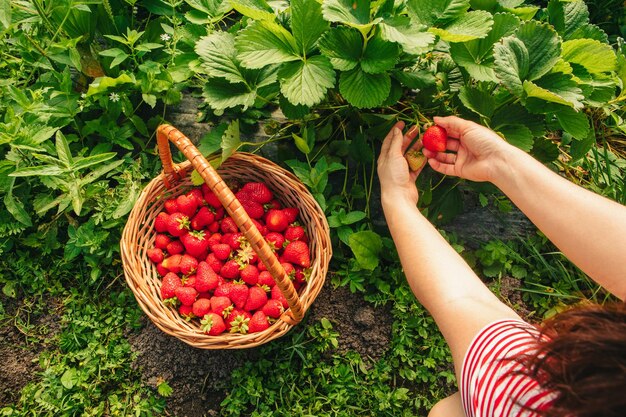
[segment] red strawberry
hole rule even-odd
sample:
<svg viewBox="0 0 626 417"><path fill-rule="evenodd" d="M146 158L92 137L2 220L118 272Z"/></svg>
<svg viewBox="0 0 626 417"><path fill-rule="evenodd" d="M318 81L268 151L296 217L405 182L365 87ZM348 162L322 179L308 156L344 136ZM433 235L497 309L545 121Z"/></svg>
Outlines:
<svg viewBox="0 0 626 417"><path fill-rule="evenodd" d="M188 197L192 197L196 200L198 207L200 207L204 205L204 201L203 194L200 188L193 188L186 194Z"/></svg>
<svg viewBox="0 0 626 417"><path fill-rule="evenodd" d="M175 212L170 215L168 219L167 231L173 236L179 237L186 233L189 228L189 217L179 212Z"/></svg>
<svg viewBox="0 0 626 417"><path fill-rule="evenodd" d="M229 330L230 333L235 333L248 334L248 324L251 318L250 313L240 310L234 309L228 317L226 321L226 326Z"/></svg>
<svg viewBox="0 0 626 417"><path fill-rule="evenodd" d="M307 268L311 266L310 256L309 252L309 248L307 243L300 241L291 241L285 248L283 254L283 258L287 261L300 266Z"/></svg>
<svg viewBox="0 0 626 417"><path fill-rule="evenodd" d="M261 311L256 311L253 315L248 324L248 333L254 333L263 331L269 328L269 323L266 314Z"/></svg>
<svg viewBox="0 0 626 417"><path fill-rule="evenodd" d="M187 321L189 321L195 317L193 313L193 309L192 306L182 305L180 305L178 310L180 315Z"/></svg>
<svg viewBox="0 0 626 417"><path fill-rule="evenodd" d="M191 275L187 277L183 277L182 282L183 280L183 285L186 287L191 287L195 288L197 279L196 275Z"/></svg>
<svg viewBox="0 0 626 417"><path fill-rule="evenodd" d="M211 308L211 312L215 313L223 317L227 317L230 313L234 307L231 301L228 297L224 296L214 296L210 298Z"/></svg>
<svg viewBox="0 0 626 417"><path fill-rule="evenodd" d="M258 182L251 182L246 184L242 187L242 191L243 191L250 195L251 199L256 202L262 204L267 204L273 199L273 195L271 191L265 184Z"/></svg>
<svg viewBox="0 0 626 417"><path fill-rule="evenodd" d="M224 217L225 213L225 211L224 207L220 206L221 207L215 208L215 221L220 220Z"/></svg>
<svg viewBox="0 0 626 417"><path fill-rule="evenodd" d="M162 250L158 248L152 248L147 250L147 255L150 260L154 263L158 264L164 260L164 254Z"/></svg>
<svg viewBox="0 0 626 417"><path fill-rule="evenodd" d="M185 286L180 287L176 288L175 293L176 296L183 305L191 306L196 300L198 293L194 288Z"/></svg>
<svg viewBox="0 0 626 417"><path fill-rule="evenodd" d="M283 209L283 212L289 224L295 222L299 214L299 209L295 207L288 207Z"/></svg>
<svg viewBox="0 0 626 417"><path fill-rule="evenodd" d="M215 272L207 262L202 261L198 265L196 275L196 282L195 287L197 291L202 292L207 292L214 289L218 286L218 277Z"/></svg>
<svg viewBox="0 0 626 417"><path fill-rule="evenodd" d="M173 240L168 244L166 248L167 252L171 255L180 254L185 251L184 245L178 240Z"/></svg>
<svg viewBox="0 0 626 417"><path fill-rule="evenodd" d="M305 231L303 227L298 225L299 226L290 226L285 230L284 235L285 239L289 241L302 240L304 241L305 233Z"/></svg>
<svg viewBox="0 0 626 417"><path fill-rule="evenodd" d="M286 229L289 224L289 222L283 211L284 210L280 210L270 209L267 213L265 220L266 226L269 231L277 232L281 232Z"/></svg>
<svg viewBox="0 0 626 417"><path fill-rule="evenodd" d="M422 137L423 146L427 149L434 152L445 152L447 148L447 133L445 129L441 126L433 125L426 129Z"/></svg>
<svg viewBox="0 0 626 417"><path fill-rule="evenodd" d="M202 298L195 301L192 306L192 311L195 316L198 317L202 318L203 317L210 312L211 306L210 300Z"/></svg>
<svg viewBox="0 0 626 417"><path fill-rule="evenodd" d="M304 269L300 267L296 267L294 276L296 284L297 283L302 284L308 281L308 280L310 276L310 270L308 269Z"/></svg>
<svg viewBox="0 0 626 417"><path fill-rule="evenodd" d="M219 273L223 265L223 263L218 259L217 258L214 253L211 253L207 256L206 261L216 273Z"/></svg>
<svg viewBox="0 0 626 417"><path fill-rule="evenodd" d="M167 231L168 229L168 224L169 214L165 212L160 212L155 219L154 224L154 228L157 232L162 233Z"/></svg>
<svg viewBox="0 0 626 417"><path fill-rule="evenodd" d="M287 301L285 297L282 293L279 287L277 285L271 288L271 299L277 300L282 304L283 308L287 309L289 306Z"/></svg>
<svg viewBox="0 0 626 417"><path fill-rule="evenodd" d="M253 286L257 284L259 276L259 272L257 267L251 264L249 264L243 268L240 272L240 276L243 281L248 285Z"/></svg>
<svg viewBox="0 0 626 417"><path fill-rule="evenodd" d="M231 253L231 248L228 244L224 243L221 243L211 246L211 250L217 260L223 261L229 258Z"/></svg>
<svg viewBox="0 0 626 417"><path fill-rule="evenodd" d="M178 211L178 207L176 202L176 198L173 198L166 200L164 204L165 209L168 214L172 214Z"/></svg>
<svg viewBox="0 0 626 417"><path fill-rule="evenodd" d="M183 195L179 195L176 200L178 207L179 211L190 218L194 216L198 207L198 203L195 197L191 196Z"/></svg>
<svg viewBox="0 0 626 417"><path fill-rule="evenodd" d="M210 189L206 184L202 184L202 191L204 199L206 203L215 208L221 208L222 204L221 203L217 197Z"/></svg>
<svg viewBox="0 0 626 417"><path fill-rule="evenodd" d="M232 282L223 282L225 283L218 284L218 285L214 292L214 296L224 296L228 297L233 285Z"/></svg>
<svg viewBox="0 0 626 417"><path fill-rule="evenodd" d="M222 219L221 223L220 228L223 233L237 233L239 230L236 224L233 219L229 217L226 217Z"/></svg>
<svg viewBox="0 0 626 417"><path fill-rule="evenodd" d="M223 243L221 241L222 235L219 233L213 233L209 238L207 241L209 246L210 247L211 247L216 244L221 243Z"/></svg>
<svg viewBox="0 0 626 417"><path fill-rule="evenodd" d="M208 248L208 241L205 237L205 233L202 231L193 231L181 236L181 240L188 254L198 258L204 258L207 256Z"/></svg>
<svg viewBox="0 0 626 417"><path fill-rule="evenodd" d="M280 300L276 299L270 299L261 309L262 312L269 317L276 318L280 317L284 311L283 305Z"/></svg>
<svg viewBox="0 0 626 417"><path fill-rule="evenodd" d="M213 296L212 295L209 291L205 292L199 292L198 297L198 299L209 299Z"/></svg>
<svg viewBox="0 0 626 417"><path fill-rule="evenodd" d="M267 227L260 222L255 219L250 219L259 231L262 236L263 236L267 235L268 231Z"/></svg>
<svg viewBox="0 0 626 417"><path fill-rule="evenodd" d="M275 209L279 210L283 208L282 207L281 203L277 200L273 199L275 200L271 200L269 203L265 204L266 208L269 209Z"/></svg>
<svg viewBox="0 0 626 417"><path fill-rule="evenodd" d="M203 317L201 321L201 328L206 334L210 335L215 336L219 335L225 331L226 325L222 317L214 313L209 313Z"/></svg>
<svg viewBox="0 0 626 417"><path fill-rule="evenodd" d="M267 268L265 264L261 261L260 260L257 264L257 268L258 268L260 272L263 271L267 271Z"/></svg>
<svg viewBox="0 0 626 417"><path fill-rule="evenodd" d="M206 226L214 222L214 213L210 211L207 207L203 206L198 210L197 214L193 217L191 221L191 225L192 229L197 230L202 230Z"/></svg>
<svg viewBox="0 0 626 417"><path fill-rule="evenodd" d="M252 201L244 201L246 202L241 202L242 206L251 219L259 219L263 217L265 213L264 207L260 204L256 202Z"/></svg>
<svg viewBox="0 0 626 417"><path fill-rule="evenodd" d="M214 221L214 222L208 225L207 230L212 233L215 233L219 231L220 229L220 224L218 221Z"/></svg>
<svg viewBox="0 0 626 417"><path fill-rule="evenodd" d="M180 287L182 287L182 282L180 278L175 273L169 272L162 278L160 293L163 300L171 298L175 296L175 290Z"/></svg>
<svg viewBox="0 0 626 417"><path fill-rule="evenodd" d="M171 242L171 240L167 235L163 234L157 234L155 237L155 247L161 249L166 249L167 245Z"/></svg>
<svg viewBox="0 0 626 417"><path fill-rule="evenodd" d="M268 298L265 290L258 286L250 287L247 300L244 307L244 310L249 311L257 310L263 306L267 302Z"/></svg>
<svg viewBox="0 0 626 417"><path fill-rule="evenodd" d="M259 273L257 284L261 286L268 286L266 287L271 288L275 285L275 281L274 279L269 271L263 271Z"/></svg>
<svg viewBox="0 0 626 417"><path fill-rule="evenodd" d="M160 276L164 276L171 271L169 271L169 270L162 265L162 263L160 263L156 265L157 272Z"/></svg>
<svg viewBox="0 0 626 417"><path fill-rule="evenodd" d="M167 258L165 258L161 264L162 266L171 272L178 273L180 272L180 263L182 259L182 255L178 254L174 254Z"/></svg>
<svg viewBox="0 0 626 417"><path fill-rule="evenodd" d="M227 244L234 250L235 250L239 249L244 238L243 239L243 234L239 232L235 233L226 233L222 236L221 243Z"/></svg>
<svg viewBox="0 0 626 417"><path fill-rule="evenodd" d="M184 275L188 275L194 271L195 271L198 265L198 262L196 258L188 254L183 254L181 259L180 266L180 272Z"/></svg>
<svg viewBox="0 0 626 417"><path fill-rule="evenodd" d="M228 279L235 279L239 277L240 271L238 263L234 260L228 260L223 266L220 271L220 275Z"/></svg>
<svg viewBox="0 0 626 417"><path fill-rule="evenodd" d="M244 307L246 303L248 296L249 292L249 288L245 284L241 284L233 283L228 294L228 296L236 307L236 308L240 309Z"/></svg>
<svg viewBox="0 0 626 417"><path fill-rule="evenodd" d="M269 232L265 237L266 241L271 244L270 245L274 251L280 250L282 249L285 242L285 237L281 234L277 232Z"/></svg>
<svg viewBox="0 0 626 417"><path fill-rule="evenodd" d="M285 271L286 275L291 279L293 280L295 273L295 269L293 265L291 263L282 261L284 262L281 262L281 265Z"/></svg>

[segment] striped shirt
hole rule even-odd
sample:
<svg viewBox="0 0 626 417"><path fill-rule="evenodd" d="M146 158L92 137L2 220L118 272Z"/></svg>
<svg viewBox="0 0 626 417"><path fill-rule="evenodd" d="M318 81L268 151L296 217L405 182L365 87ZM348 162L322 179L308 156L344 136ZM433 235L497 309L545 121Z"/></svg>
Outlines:
<svg viewBox="0 0 626 417"><path fill-rule="evenodd" d="M460 390L466 417L534 417L538 414L524 407L540 410L548 408L554 400L554 393L541 388L537 381L527 376L515 373L524 368L520 363L509 359L522 355L535 353L539 331L531 325L520 320L508 319L494 322L481 330L471 343L463 362L461 373Z"/></svg>

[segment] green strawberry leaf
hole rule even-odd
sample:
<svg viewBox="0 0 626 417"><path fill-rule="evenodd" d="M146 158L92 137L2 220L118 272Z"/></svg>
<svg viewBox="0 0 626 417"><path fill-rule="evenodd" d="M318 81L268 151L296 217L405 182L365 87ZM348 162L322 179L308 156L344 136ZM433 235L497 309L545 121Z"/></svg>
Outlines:
<svg viewBox="0 0 626 417"><path fill-rule="evenodd" d="M342 23L346 25L354 27L362 31L368 30L382 19L378 18L373 21L370 20L370 0L325 0L322 4L322 11L324 19L330 22Z"/></svg>
<svg viewBox="0 0 626 417"><path fill-rule="evenodd" d="M524 81L524 90L526 94L526 106L531 112L544 113L554 111L555 108L560 110L560 105L564 105L578 110L583 107L582 101L584 97L580 88L570 75L556 72L549 74L534 82L528 81ZM558 106L549 106L545 102L554 103ZM545 103L536 102L541 99Z"/></svg>
<svg viewBox="0 0 626 417"><path fill-rule="evenodd" d="M616 55L610 45L600 43L599 41L590 39L577 39L563 42L562 49L562 58L569 63L581 65L591 74L614 71L616 67L617 63Z"/></svg>
<svg viewBox="0 0 626 417"><path fill-rule="evenodd" d="M585 139L588 135L590 131L590 123L585 113L576 111L569 107L565 107L560 111L555 114L559 123L564 130L576 139L581 140Z"/></svg>
<svg viewBox="0 0 626 417"><path fill-rule="evenodd" d="M550 0L547 7L548 21L562 37L566 40L572 39L571 35L579 29L585 26L589 23L589 14L587 6L582 0L568 1Z"/></svg>
<svg viewBox="0 0 626 417"><path fill-rule="evenodd" d="M363 36L356 30L345 26L335 27L326 32L319 41L318 45L322 54L328 58L335 69L342 71L348 71L354 68L360 60L363 47Z"/></svg>
<svg viewBox="0 0 626 417"><path fill-rule="evenodd" d="M397 62L400 51L398 45L395 43L387 41L378 36L374 36L368 43L361 60L361 68L366 72L372 74L377 74L385 72L393 68Z"/></svg>
<svg viewBox="0 0 626 417"><path fill-rule="evenodd" d="M348 243L355 256L358 263L363 269L373 270L378 266L380 253L382 249L382 238L376 233L372 231L359 231L348 236Z"/></svg>
<svg viewBox="0 0 626 417"><path fill-rule="evenodd" d="M244 82L246 81L240 68L240 64L237 58L237 52L235 48L235 38L233 34L226 32L215 32L210 35L203 37L196 43L195 51L200 58L202 67L208 76L215 77L221 77L233 83Z"/></svg>
<svg viewBox="0 0 626 417"><path fill-rule="evenodd" d="M529 54L523 42L514 36L509 36L502 39L501 43L494 45L494 71L498 79L502 82L503 86L516 96L519 97L523 94L523 88L522 81L525 77L528 71L529 61Z"/></svg>
<svg viewBox="0 0 626 417"><path fill-rule="evenodd" d="M279 76L282 94L294 105L299 105L312 106L320 102L324 97L328 88L332 88L335 83L335 74L329 59L322 55L318 55L309 58L305 61L299 61L285 64L279 71Z"/></svg>
<svg viewBox="0 0 626 417"><path fill-rule="evenodd" d="M267 65L288 62L301 59L300 58L298 45L292 34L279 24L266 21L256 21L237 34L235 45L238 52L237 57L246 68L261 68Z"/></svg>
<svg viewBox="0 0 626 417"><path fill-rule="evenodd" d="M486 92L474 87L468 86L464 86L460 89L459 98L464 105L469 109L480 115L489 119L493 114L495 110L495 100L493 96L490 92Z"/></svg>
<svg viewBox="0 0 626 417"><path fill-rule="evenodd" d="M389 94L391 87L391 80L389 74L385 73L379 74L368 74L358 67L350 71L341 73L339 84L339 88L340 92L349 103L358 108L370 108L378 106L386 99Z"/></svg>
<svg viewBox="0 0 626 417"><path fill-rule="evenodd" d="M437 27L432 27L428 30L437 35L442 39L451 43L458 42L464 42L475 39L484 38L487 36L493 25L493 17L489 12L483 11L471 11L441 28Z"/></svg>
<svg viewBox="0 0 626 417"><path fill-rule="evenodd" d="M275 15L273 9L269 6L265 0L228 0L227 2L238 12L254 20L261 21L267 21L271 22L275 20Z"/></svg>
<svg viewBox="0 0 626 417"><path fill-rule="evenodd" d="M319 38L329 27L329 23L325 21L322 15L320 3L315 0L291 0L291 27L293 35L299 47L300 52L304 54L310 53Z"/></svg>
<svg viewBox="0 0 626 417"><path fill-rule="evenodd" d="M407 3L409 14L415 22L429 27L434 26L441 26L464 15L470 7L470 0L408 0Z"/></svg>
<svg viewBox="0 0 626 417"><path fill-rule="evenodd" d="M417 24L413 24L407 16L393 16L395 17L385 18L379 25L381 37L385 40L398 43L406 53L417 55L430 51L435 43L435 34L426 31L426 26Z"/></svg>
<svg viewBox="0 0 626 417"><path fill-rule="evenodd" d="M529 128L521 124L511 124L507 125L499 126L498 131L505 137L507 141L513 145L527 152L531 150L533 146L533 135Z"/></svg>
<svg viewBox="0 0 626 417"><path fill-rule="evenodd" d="M527 80L534 80L549 72L560 58L561 48L560 42L557 33L548 25L540 23L536 21L530 21L522 24L515 33L515 36L525 44L529 54L529 64Z"/></svg>
<svg viewBox="0 0 626 417"><path fill-rule="evenodd" d="M239 121L237 118L236 120L232 121L228 127L224 132L222 136L221 144L222 152L221 161L223 162L227 159L238 149L241 144L240 136Z"/></svg>
<svg viewBox="0 0 626 417"><path fill-rule="evenodd" d="M234 107L241 105L245 109L253 105L256 98L256 92L249 89L245 84L241 83L233 84L221 78L212 78L203 86L203 95L210 107L216 110L221 110Z"/></svg>

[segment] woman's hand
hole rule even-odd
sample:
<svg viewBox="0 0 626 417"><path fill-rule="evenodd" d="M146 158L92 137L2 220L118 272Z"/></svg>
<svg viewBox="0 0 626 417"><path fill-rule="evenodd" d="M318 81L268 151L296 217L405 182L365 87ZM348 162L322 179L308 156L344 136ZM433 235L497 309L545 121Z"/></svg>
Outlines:
<svg viewBox="0 0 626 417"><path fill-rule="evenodd" d="M406 149L418 133L419 129L414 126L404 135L401 133L405 123L401 121L396 123L384 139L378 161L378 174L381 185L381 194L384 202L386 200L408 199L413 205L417 204L418 196L418 192L414 182L423 167L415 171L410 171L409 167L404 155ZM419 150L422 147L421 142L417 142L412 148Z"/></svg>
<svg viewBox="0 0 626 417"><path fill-rule="evenodd" d="M449 139L448 139L447 149L453 153L433 152L423 148L424 155L428 157L428 162L433 169L443 174L456 176L474 181L493 181L500 166L505 160L507 154L516 149L491 130L476 123L453 116L447 117L435 117L434 120L436 124L446 129Z"/></svg>

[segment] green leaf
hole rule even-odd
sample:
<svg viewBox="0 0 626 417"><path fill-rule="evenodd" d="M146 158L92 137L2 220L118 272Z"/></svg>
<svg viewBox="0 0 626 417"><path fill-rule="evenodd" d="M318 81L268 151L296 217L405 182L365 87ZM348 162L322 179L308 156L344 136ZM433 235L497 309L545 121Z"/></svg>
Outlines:
<svg viewBox="0 0 626 417"><path fill-rule="evenodd" d="M565 131L577 139L582 140L588 136L590 131L590 123L585 113L576 111L570 108L563 108L562 110L556 113L556 117L564 131Z"/></svg>
<svg viewBox="0 0 626 417"><path fill-rule="evenodd" d="M37 176L53 176L62 174L64 172L59 166L46 165L42 166L30 167L19 169L8 175L14 177Z"/></svg>
<svg viewBox="0 0 626 417"><path fill-rule="evenodd" d="M368 30L375 22L370 22L370 0L324 0L322 4L322 12L324 19L330 22L336 22L357 28L363 31ZM376 22L380 20L379 18Z"/></svg>
<svg viewBox="0 0 626 417"><path fill-rule="evenodd" d="M349 245L359 265L363 268L369 270L373 270L378 266L380 253L382 249L382 239L378 234L372 231L360 231L350 235L348 239Z"/></svg>
<svg viewBox="0 0 626 417"><path fill-rule="evenodd" d="M589 13L586 4L581 0L570 1L550 0L547 7L548 15L548 21L565 40L571 39L572 34L589 23Z"/></svg>
<svg viewBox="0 0 626 417"><path fill-rule="evenodd" d="M221 161L223 162L231 156L238 148L241 144L240 136L239 121L237 118L236 120L232 121L228 127L223 134L221 144L222 152Z"/></svg>
<svg viewBox="0 0 626 417"><path fill-rule="evenodd" d="M533 135L531 131L525 126L521 124L512 124L508 125L504 125L498 128L498 131L503 134L507 141L513 145L527 152L531 150L533 146Z"/></svg>
<svg viewBox="0 0 626 417"><path fill-rule="evenodd" d="M279 105L283 113L288 119L293 120L301 119L310 114L310 109L308 106L300 105L294 105L289 102L284 96L279 96Z"/></svg>
<svg viewBox="0 0 626 417"><path fill-rule="evenodd" d="M63 374L60 379L62 384L64 388L68 389L68 390L73 388L79 381L78 375L76 369L74 368L68 368Z"/></svg>
<svg viewBox="0 0 626 417"><path fill-rule="evenodd" d="M564 105L580 110L583 106L582 100L585 98L577 84L570 75L556 72L549 74L534 82L528 81L524 81L524 90L526 94L526 105L534 107L534 111L545 112L552 111L551 107L546 107L544 102L543 107L545 111L541 111L541 103L529 103L530 99L538 99L557 104Z"/></svg>
<svg viewBox="0 0 626 417"><path fill-rule="evenodd" d="M533 148L531 152L532 156L539 160L540 162L547 163L555 161L559 157L560 153L559 147L553 141L546 139L542 137L536 137L534 141Z"/></svg>
<svg viewBox="0 0 626 417"><path fill-rule="evenodd" d="M581 27L575 30L571 35L568 40L577 39L581 39L585 38L589 39L593 39L603 43L609 43L608 35L599 27L595 25L589 24Z"/></svg>
<svg viewBox="0 0 626 417"><path fill-rule="evenodd" d="M4 203L7 210L17 221L23 224L28 227L32 226L32 221L30 216L25 209L23 204L13 196L12 189L4 196Z"/></svg>
<svg viewBox="0 0 626 417"><path fill-rule="evenodd" d="M478 114L487 118L491 118L495 110L495 100L492 94L481 90L477 88L468 86L461 87L459 94L459 98L466 107Z"/></svg>
<svg viewBox="0 0 626 417"><path fill-rule="evenodd" d="M226 32L217 31L208 36L202 38L195 44L195 50L202 62L202 67L208 76L215 77L221 77L233 83L245 82L245 78L242 74L237 57L237 51L235 48L235 38L233 34Z"/></svg>
<svg viewBox="0 0 626 417"><path fill-rule="evenodd" d="M582 140L573 141L573 142L570 146L570 154L572 161L576 161L584 157L592 148L596 142L596 138L595 133L593 127L591 127L590 131L586 138Z"/></svg>
<svg viewBox="0 0 626 417"><path fill-rule="evenodd" d="M63 164L64 168L68 168L74 163L69 146L69 145L64 135L63 135L60 130L56 132L55 140L56 139L55 143L57 155L59 159Z"/></svg>
<svg viewBox="0 0 626 417"><path fill-rule="evenodd" d="M238 52L238 58L245 67L250 68L261 68L267 65L294 61L300 59L298 52L298 46L292 34L279 24L266 21L256 21L243 30L239 32L236 38L235 45Z"/></svg>
<svg viewBox="0 0 626 417"><path fill-rule="evenodd" d="M201 138L198 144L198 150L203 154L201 155L207 156L221 149L221 139L224 133L228 127L228 123L220 123L220 124L211 129L210 131Z"/></svg>
<svg viewBox="0 0 626 417"><path fill-rule="evenodd" d="M565 61L583 66L589 72L593 74L598 73L614 71L616 68L617 62L615 54L610 45L600 43L599 41L590 39L575 39L563 43L562 48L562 57Z"/></svg>
<svg viewBox="0 0 626 417"><path fill-rule="evenodd" d="M5 30L11 26L12 18L11 0L0 0L0 23Z"/></svg>
<svg viewBox="0 0 626 417"><path fill-rule="evenodd" d="M294 105L301 105L312 106L320 102L325 96L327 89L333 87L335 82L335 74L329 59L322 55L318 55L309 58L305 61L299 61L286 64L280 69L278 77L280 81L282 94Z"/></svg>
<svg viewBox="0 0 626 417"><path fill-rule="evenodd" d="M80 181L81 188L82 187L94 181L103 175L111 171L119 166L125 162L121 159L104 165L102 165L96 168L83 177Z"/></svg>
<svg viewBox="0 0 626 417"><path fill-rule="evenodd" d="M426 31L426 26L417 24L413 24L407 16L395 16L393 17L384 19L379 25L381 37L386 40L398 43L406 53L417 55L430 51L434 45L435 41L435 34Z"/></svg>
<svg viewBox="0 0 626 417"><path fill-rule="evenodd" d="M372 74L377 74L385 72L391 69L396 65L399 55L399 46L395 43L386 41L378 36L374 36L368 43L361 60L361 67L364 72Z"/></svg>
<svg viewBox="0 0 626 417"><path fill-rule="evenodd" d="M104 153L87 157L81 158L77 158L71 168L75 171L81 170L91 166L96 165L111 159L118 155L114 151L109 153Z"/></svg>
<svg viewBox="0 0 626 417"><path fill-rule="evenodd" d="M340 92L349 103L358 108L370 108L378 106L386 99L389 94L391 86L391 80L389 74L385 73L379 74L367 74L358 67L350 71L341 73L339 83L339 88Z"/></svg>
<svg viewBox="0 0 626 417"><path fill-rule="evenodd" d="M470 0L408 0L407 4L411 17L417 22L429 27L434 26L440 26L464 15L470 6Z"/></svg>
<svg viewBox="0 0 626 417"><path fill-rule="evenodd" d="M557 34L552 27L546 24L542 24L536 21L530 21L522 24L515 33L515 36L521 40L527 48L529 57L528 75L523 79L534 80L549 72L560 58L561 48L560 42Z"/></svg>
<svg viewBox="0 0 626 417"><path fill-rule="evenodd" d="M299 47L299 51L304 54L309 54L323 33L329 29L329 23L323 17L320 3L315 0L291 0L291 27L293 35Z"/></svg>
<svg viewBox="0 0 626 417"><path fill-rule="evenodd" d="M305 154L309 154L312 150L312 146L308 143L308 141L292 132L292 136L294 140L294 142L296 146L301 152Z"/></svg>
<svg viewBox="0 0 626 417"><path fill-rule="evenodd" d="M358 63L361 56L361 52L363 48L363 36L355 29L343 26L340 26L329 30L320 39L318 45L322 54L328 58L335 69L342 71L348 71L354 68Z"/></svg>
<svg viewBox="0 0 626 417"><path fill-rule="evenodd" d="M115 78L107 77L99 77L94 80L89 86L87 93L86 93L88 97L96 94L104 92L108 90L108 88L116 87L122 84L135 83L134 78L124 73Z"/></svg>
<svg viewBox="0 0 626 417"><path fill-rule="evenodd" d="M241 105L245 109L253 105L256 99L256 92L249 89L245 84L241 83L233 84L221 78L215 78L209 80L204 86L203 91L203 95L210 107L216 110L221 110L234 107Z"/></svg>
<svg viewBox="0 0 626 417"><path fill-rule="evenodd" d="M227 0L235 10L245 16L258 21L267 21L271 22L275 20L275 13L265 0Z"/></svg>
<svg viewBox="0 0 626 417"><path fill-rule="evenodd" d="M465 14L456 20L442 28L434 27L428 29L437 35L442 39L449 42L463 42L486 37L493 26L493 17L489 12L483 11L472 11Z"/></svg>
<svg viewBox="0 0 626 417"><path fill-rule="evenodd" d="M503 39L501 43L494 46L494 69L495 73L505 87L514 95L520 97L523 93L523 88L522 81L525 77L528 71L529 59L528 51L522 41L512 35Z"/></svg>

